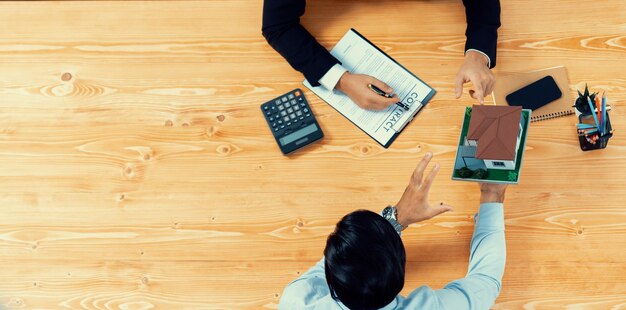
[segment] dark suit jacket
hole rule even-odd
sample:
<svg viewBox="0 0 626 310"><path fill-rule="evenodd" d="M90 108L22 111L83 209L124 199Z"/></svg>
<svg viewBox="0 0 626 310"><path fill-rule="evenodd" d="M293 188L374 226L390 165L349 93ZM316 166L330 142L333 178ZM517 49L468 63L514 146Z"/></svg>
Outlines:
<svg viewBox="0 0 626 310"><path fill-rule="evenodd" d="M300 18L305 12L306 0L264 0L262 33L268 43L286 59L293 68L301 72L310 83L315 86L319 85L318 80L333 66L339 62L300 24ZM500 25L500 0L462 0L465 6L467 25L465 50L470 49L480 50L489 56L492 69L496 64L497 29Z"/></svg>

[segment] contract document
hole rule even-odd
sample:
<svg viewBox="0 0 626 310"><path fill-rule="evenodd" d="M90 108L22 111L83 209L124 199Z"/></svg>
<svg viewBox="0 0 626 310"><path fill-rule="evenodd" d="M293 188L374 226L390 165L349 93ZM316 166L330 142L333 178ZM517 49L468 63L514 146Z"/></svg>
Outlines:
<svg viewBox="0 0 626 310"><path fill-rule="evenodd" d="M338 90L330 90L322 86L313 87L306 79L303 84L368 135L387 149L403 129L434 95L436 91L390 57L360 34L355 29L350 29L330 52L350 73L366 74L374 77L392 87L400 100L409 109L407 110L396 104L389 106L386 110L374 111L362 109L347 96Z"/></svg>

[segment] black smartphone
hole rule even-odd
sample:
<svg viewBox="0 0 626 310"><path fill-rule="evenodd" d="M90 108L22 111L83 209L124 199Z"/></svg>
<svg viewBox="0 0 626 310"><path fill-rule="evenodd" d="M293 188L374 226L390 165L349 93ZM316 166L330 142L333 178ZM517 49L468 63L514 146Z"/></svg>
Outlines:
<svg viewBox="0 0 626 310"><path fill-rule="evenodd" d="M559 98L563 95L552 76L546 76L528 85L523 87L505 97L507 102L510 106L523 106L521 108L535 110Z"/></svg>

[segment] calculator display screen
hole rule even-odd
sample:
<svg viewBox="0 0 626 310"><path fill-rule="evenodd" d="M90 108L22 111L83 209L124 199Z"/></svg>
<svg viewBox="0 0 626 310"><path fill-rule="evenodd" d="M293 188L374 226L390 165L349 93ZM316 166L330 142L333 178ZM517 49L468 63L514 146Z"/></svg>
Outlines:
<svg viewBox="0 0 626 310"><path fill-rule="evenodd" d="M288 144L301 138L318 130L317 126L315 124L311 124L311 125L305 127L297 131L287 135L279 139L280 143L284 145Z"/></svg>

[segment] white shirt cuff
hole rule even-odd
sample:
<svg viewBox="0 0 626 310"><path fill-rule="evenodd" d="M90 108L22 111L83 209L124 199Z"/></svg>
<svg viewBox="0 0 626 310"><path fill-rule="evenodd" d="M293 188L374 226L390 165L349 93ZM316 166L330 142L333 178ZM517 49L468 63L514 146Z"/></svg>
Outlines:
<svg viewBox="0 0 626 310"><path fill-rule="evenodd" d="M340 64L335 64L318 82L324 87L329 90L333 90L337 84L343 74L348 70Z"/></svg>
<svg viewBox="0 0 626 310"><path fill-rule="evenodd" d="M479 50L473 49L469 49L464 52L467 53L468 51L472 51L477 52L485 56L488 61L488 67L491 68L490 63L491 63L490 60L489 56L485 53Z"/></svg>

